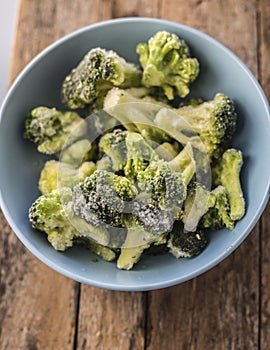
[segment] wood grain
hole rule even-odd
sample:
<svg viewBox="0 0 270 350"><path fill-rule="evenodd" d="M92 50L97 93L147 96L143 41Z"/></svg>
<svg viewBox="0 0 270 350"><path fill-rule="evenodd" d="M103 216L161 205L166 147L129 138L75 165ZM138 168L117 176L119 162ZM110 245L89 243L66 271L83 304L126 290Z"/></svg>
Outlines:
<svg viewBox="0 0 270 350"><path fill-rule="evenodd" d="M1 282L0 294L1 298L0 303L0 350L21 349L64 349L69 350L73 349L76 318L77 284L60 275L47 267L31 255L18 240L9 227L1 214L0 220L1 226L0 246L1 268L0 276ZM11 77L11 82L27 63L41 50L55 40L55 7L54 2L39 2L31 0L21 1L18 22L18 30L14 47Z"/></svg>
<svg viewBox="0 0 270 350"><path fill-rule="evenodd" d="M169 338L170 349L213 349L217 350L252 349L258 348L259 305L259 282L258 278L259 264L259 225L257 225L249 238L235 253L209 272L185 284L162 290L149 293L148 323L147 330L147 349L165 348ZM211 35L230 47L257 75L257 60L256 51L257 47L256 34L257 27L256 20L255 1L189 1L177 1L174 6L164 0L161 4L161 16L198 28Z"/></svg>
<svg viewBox="0 0 270 350"><path fill-rule="evenodd" d="M152 292L136 293L114 292L78 284L56 273L41 263L26 250L11 230L1 213L0 221L0 350L35 350L60 349L115 350L154 350L158 349L179 350L239 350L268 349L270 342L270 251L269 228L270 207L268 206L261 220L249 237L231 256L207 273L181 285ZM11 73L11 82L32 58L44 48L60 37L83 26L99 21L112 18L135 16L160 17L192 26L211 35L225 44L237 54L260 80L266 91L270 91L269 51L270 33L270 6L268 0L235 1L209 0L137 0L131 1L111 0L21 0Z"/></svg>
<svg viewBox="0 0 270 350"><path fill-rule="evenodd" d="M260 336L260 342L261 350L266 350L269 348L270 340L270 258L269 254L270 248L270 228L269 224L270 214L270 205L268 205L261 220L262 227L261 234L261 300L260 309L261 313ZM259 1L258 16L259 41L258 45L259 53L259 77L263 88L269 100L270 100L270 73L269 69L270 51L270 10L269 1L265 0Z"/></svg>

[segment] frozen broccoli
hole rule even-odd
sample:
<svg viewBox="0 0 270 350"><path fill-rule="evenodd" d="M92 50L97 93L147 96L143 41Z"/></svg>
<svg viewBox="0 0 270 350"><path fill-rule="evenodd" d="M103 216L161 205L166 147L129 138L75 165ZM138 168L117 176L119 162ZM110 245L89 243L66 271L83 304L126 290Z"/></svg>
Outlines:
<svg viewBox="0 0 270 350"><path fill-rule="evenodd" d="M72 246L74 237L77 235L77 231L75 227L71 224L67 216L67 213L61 201L61 197L59 191L55 190L48 194L38 197L29 210L29 218L33 228L44 232L48 235L48 239L54 248L54 249L63 251Z"/></svg>
<svg viewBox="0 0 270 350"><path fill-rule="evenodd" d="M38 152L49 154L59 154L63 148L74 142L77 139L83 136L87 130L87 124L77 113L68 111L60 111L55 108L37 107L30 112L25 122L25 132L24 134L25 138L37 144Z"/></svg>
<svg viewBox="0 0 270 350"><path fill-rule="evenodd" d="M138 133L129 132L127 133L126 142L127 156L127 160L126 164L124 168L124 172L127 177L136 179L139 172L146 169L150 162L158 160L159 158L157 154L145 139Z"/></svg>
<svg viewBox="0 0 270 350"><path fill-rule="evenodd" d="M145 170L138 173L138 185L141 191L148 193L151 199L158 202L160 207L163 209L172 209L176 207L180 210L184 201L186 197L186 187L184 183L180 172L176 172L169 166L167 162L160 160L156 161L152 161L149 165Z"/></svg>
<svg viewBox="0 0 270 350"><path fill-rule="evenodd" d="M110 158L112 162L112 166L115 171L122 170L124 167L126 163L127 159L127 154L126 139L128 132L120 129L115 129L112 133L108 133L101 137L99 144L99 146L100 150L106 154Z"/></svg>
<svg viewBox="0 0 270 350"><path fill-rule="evenodd" d="M215 202L214 206L210 208L207 212L202 218L201 223L204 228L208 228L216 230L224 227L224 226L231 230L235 229L234 228L234 222L230 216L230 208L226 188L220 185L214 189L211 193L214 197Z"/></svg>
<svg viewBox="0 0 270 350"><path fill-rule="evenodd" d="M125 177L116 175L110 172L103 170L96 170L92 175L86 178L83 182L76 185L73 189L73 207L75 214L81 217L87 222L96 226L116 226L123 227L123 219L126 203L132 200L136 196L137 190L133 183Z"/></svg>
<svg viewBox="0 0 270 350"><path fill-rule="evenodd" d="M221 185L225 187L227 191L229 201L230 209L230 216L233 221L240 220L244 216L245 212L245 201L241 187L240 174L242 168L243 162L242 151L230 148L223 153L222 157L215 167L214 172L214 180L216 185Z"/></svg>
<svg viewBox="0 0 270 350"><path fill-rule="evenodd" d="M171 254L178 258L190 258L194 257L198 255L205 249L208 244L208 240L206 235L204 231L198 230L195 232L189 232L185 231L182 222L176 221L174 225L173 229L170 233L167 245Z"/></svg>
<svg viewBox="0 0 270 350"><path fill-rule="evenodd" d="M191 135L198 135L201 139L205 146L206 151L210 159L220 154L219 149L225 142L231 139L236 129L237 114L236 113L233 101L228 97L221 93L215 95L214 100L207 101L202 103L197 106L186 106L175 109L163 109L159 111L154 120L157 126L167 132L168 134L184 144L188 142ZM191 134L190 136L185 136Z"/></svg>
<svg viewBox="0 0 270 350"><path fill-rule="evenodd" d="M45 164L41 172L39 180L39 189L42 194L47 194L58 188L67 187L72 188L78 183L84 180L88 176L92 174L96 169L95 163L89 161L82 163L79 168L74 168L72 165L54 160L48 160Z"/></svg>
<svg viewBox="0 0 270 350"><path fill-rule="evenodd" d="M191 58L187 44L176 35L165 31L159 31L154 36L149 39L148 43L141 43L137 45L137 53L139 54L140 62L143 68L143 77L142 82L147 87L157 86L162 88L165 94L170 101L176 96L183 97L188 96L190 83L194 81L199 72L199 61L195 58Z"/></svg>
<svg viewBox="0 0 270 350"><path fill-rule="evenodd" d="M109 241L109 236L107 230L104 228L95 227L87 223L79 217L76 216L71 208L72 192L70 188L62 188L59 190L53 190L52 192L39 196L29 209L29 219L33 228L46 233L48 240L56 250L65 250L73 245L74 241L81 237L85 237L93 240L102 245L107 245Z"/></svg>
<svg viewBox="0 0 270 350"><path fill-rule="evenodd" d="M87 53L77 67L73 68L69 75L65 79L62 86L62 101L69 107L73 109L80 108L92 103L98 99L102 99L107 91L114 86L124 87L137 86L141 85L141 80L142 74L140 69L132 63L126 62L124 58L121 57L113 51L100 48L93 48Z"/></svg>
<svg viewBox="0 0 270 350"><path fill-rule="evenodd" d="M139 220L143 224L144 229L158 235L168 232L171 230L174 221L178 216L181 211L182 205L186 197L186 187L180 172L178 173L171 169L167 162L160 160L156 161L152 161L146 169L138 171L138 185L140 192L136 199L135 198L133 209Z"/></svg>
<svg viewBox="0 0 270 350"><path fill-rule="evenodd" d="M195 232L197 229L200 220L208 210L214 206L215 202L215 196L203 185L195 181L188 186L187 197L184 203L184 209L183 213L182 220L184 224L184 230L190 232Z"/></svg>

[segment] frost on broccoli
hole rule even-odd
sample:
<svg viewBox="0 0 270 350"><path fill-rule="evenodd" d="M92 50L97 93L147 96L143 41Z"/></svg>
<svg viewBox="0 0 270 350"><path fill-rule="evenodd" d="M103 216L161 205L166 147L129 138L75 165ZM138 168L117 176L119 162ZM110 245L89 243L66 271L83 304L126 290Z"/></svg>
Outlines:
<svg viewBox="0 0 270 350"><path fill-rule="evenodd" d="M64 146L67 146L85 134L87 130L87 124L77 113L68 111L60 111L55 108L37 107L30 112L25 122L25 132L24 134L25 138L35 143L39 152L47 154L59 154L62 150Z"/></svg>
<svg viewBox="0 0 270 350"><path fill-rule="evenodd" d="M80 108L92 103L98 99L102 100L108 90L115 86L126 88L132 86L137 86L141 85L141 78L142 74L140 69L132 63L126 62L124 58L121 57L113 51L100 48L93 48L87 53L77 67L73 68L69 75L65 79L62 86L62 101L69 107L73 109Z"/></svg>
<svg viewBox="0 0 270 350"><path fill-rule="evenodd" d="M139 55L140 62L143 68L143 77L142 82L147 87L157 86L162 88L165 94L170 101L176 96L183 97L188 96L190 83L194 81L198 75L199 71L199 61L195 58L191 58L190 55L189 49L185 41L179 38L176 34L165 31L159 31L154 36L149 39L148 43L140 43L137 47L137 52Z"/></svg>
<svg viewBox="0 0 270 350"><path fill-rule="evenodd" d="M73 190L73 207L75 214L81 217L87 222L96 226L110 226L123 227L123 219L126 203L132 200L136 195L136 188L131 181L124 177L116 175L110 172L103 170L96 170L92 175L88 177L81 183L75 186Z"/></svg>
<svg viewBox="0 0 270 350"><path fill-rule="evenodd" d="M138 186L141 191L135 200L133 209L139 220L143 224L144 229L158 235L169 232L171 229L175 220L178 216L181 210L183 202L186 196L186 187L181 174L174 171L170 167L166 162L161 160L159 161L152 161L146 169L138 172Z"/></svg>
<svg viewBox="0 0 270 350"><path fill-rule="evenodd" d="M173 229L170 233L167 245L171 254L178 258L191 258L196 256L200 254L205 249L208 244L208 240L205 232L201 230L196 230L195 232L191 232L185 231L182 222L176 221L174 225Z"/></svg>
<svg viewBox="0 0 270 350"><path fill-rule="evenodd" d="M95 243L103 246L109 244L109 234L105 228L96 227L87 223L79 217L75 215L72 209L72 190L69 188L62 188L60 189L54 190L47 194L44 194L38 197L29 209L29 219L32 227L47 234L48 241L50 242L54 249L63 251L72 246L78 239L83 237L94 241Z"/></svg>
<svg viewBox="0 0 270 350"><path fill-rule="evenodd" d="M223 153L222 157L219 161L215 167L214 172L215 179L214 180L216 185L221 185L225 187L227 192L230 208L230 216L233 221L239 220L244 216L245 212L245 201L242 190L241 186L240 175L243 163L243 156L241 151L236 149L230 148Z"/></svg>

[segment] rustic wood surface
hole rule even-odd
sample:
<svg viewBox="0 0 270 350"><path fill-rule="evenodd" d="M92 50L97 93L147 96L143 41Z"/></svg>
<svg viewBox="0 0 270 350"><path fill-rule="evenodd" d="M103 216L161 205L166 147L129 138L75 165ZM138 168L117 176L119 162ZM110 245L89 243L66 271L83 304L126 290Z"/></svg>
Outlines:
<svg viewBox="0 0 270 350"><path fill-rule="evenodd" d="M158 349L179 350L236 350L270 349L270 224L270 209L268 205L261 219L245 242L228 258L210 271L192 280L177 286L156 291L131 293L109 291L78 284L56 273L40 262L27 251L12 232L2 214L0 220L0 350L74 350L78 349L103 350L154 350ZM90 0L21 0L18 13L17 30L11 73L11 82L31 59L44 48L60 37L80 27L106 19L131 16L159 17L183 23L208 33L228 46L245 62L261 83L266 93L270 98L270 0L190 0Z"/></svg>

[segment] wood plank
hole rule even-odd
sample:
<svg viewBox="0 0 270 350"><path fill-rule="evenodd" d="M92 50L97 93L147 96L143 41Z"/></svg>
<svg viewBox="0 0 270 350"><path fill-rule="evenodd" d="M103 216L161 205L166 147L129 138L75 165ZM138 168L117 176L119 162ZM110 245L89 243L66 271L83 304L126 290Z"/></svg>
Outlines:
<svg viewBox="0 0 270 350"><path fill-rule="evenodd" d="M31 255L19 241L11 230L1 213L0 220L0 255L1 259L0 282L0 346L1 350L18 349L64 349L69 350L73 349L75 329L78 285L72 281L60 275L47 267ZM54 1L41 2L32 0L21 0L17 29L18 27L11 71L11 82L25 65L41 50L55 40L55 28L56 24L55 5Z"/></svg>
<svg viewBox="0 0 270 350"><path fill-rule="evenodd" d="M82 285L81 293L79 325L78 327L77 348L81 350L94 350L98 349L105 350L109 349L112 350L143 350L145 337L145 293L135 292L136 293L110 291L89 287Z"/></svg>
<svg viewBox="0 0 270 350"><path fill-rule="evenodd" d="M123 350L140 350L144 349L145 329L145 293L125 293L102 290L88 286L82 285L81 290L80 308L77 335L77 345L78 349L83 349L94 350L98 349ZM110 8L112 18L135 16L156 16L158 0L136 1L132 1L115 0ZM100 21L108 18L110 14L92 6L99 12L91 13L92 19Z"/></svg>
<svg viewBox="0 0 270 350"><path fill-rule="evenodd" d="M270 229L269 223L270 217L270 204L268 204L261 221L262 222L261 231L261 308L260 350L266 350L269 348L270 340L270 268L269 270L270 262L269 252L270 250L270 239L269 241ZM263 88L269 100L270 100L270 73L269 69L270 51L269 42L270 44L270 5L268 0L261 0L259 3L259 17L258 26L260 31L259 48L260 65L259 66L259 77Z"/></svg>
<svg viewBox="0 0 270 350"><path fill-rule="evenodd" d="M259 295L259 226L258 224L249 237L231 256L207 273L193 280L178 286L149 293L149 300L147 334L147 349L168 348L168 342L170 349L213 349L217 350L234 349L254 349L258 348L259 309L258 305ZM256 1L213 1L176 1L173 7L169 1L161 0L161 17L186 24L197 28L215 37L229 47L242 58L255 74L257 74L256 39Z"/></svg>

